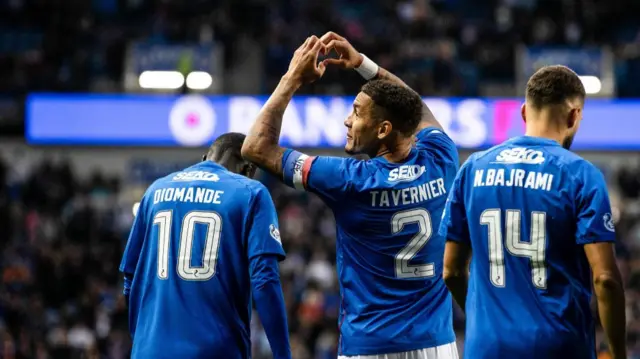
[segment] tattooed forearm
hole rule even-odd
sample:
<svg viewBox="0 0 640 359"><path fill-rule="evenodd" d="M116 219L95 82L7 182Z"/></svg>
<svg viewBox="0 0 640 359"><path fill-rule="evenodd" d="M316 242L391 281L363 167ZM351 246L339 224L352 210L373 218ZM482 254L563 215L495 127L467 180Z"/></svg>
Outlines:
<svg viewBox="0 0 640 359"><path fill-rule="evenodd" d="M410 88L405 82L398 77L387 70L381 67L380 66L376 77L378 79L386 80L405 87Z"/></svg>
<svg viewBox="0 0 640 359"><path fill-rule="evenodd" d="M283 78L269 99L262 108L243 145L242 152L243 157L256 164L265 170L277 176L281 176L282 172L281 164L284 151L278 144L282 125L283 116L285 111L295 92L299 86L296 82L284 77Z"/></svg>
<svg viewBox="0 0 640 359"><path fill-rule="evenodd" d="M433 114L430 110L426 103L423 103L422 118L422 124L418 127L418 131L424 128L429 127L436 127L442 129L442 127ZM377 74L376 79L381 79L389 81L401 86L403 86L412 90L404 81L384 68L380 67Z"/></svg>
<svg viewBox="0 0 640 359"><path fill-rule="evenodd" d="M251 133L248 135L252 136L253 135L269 143L273 144L277 144L280 134L280 128L273 125L267 120L262 120L258 130L259 132L255 134ZM283 116L276 113L272 113L268 114L268 118L276 118L279 116Z"/></svg>

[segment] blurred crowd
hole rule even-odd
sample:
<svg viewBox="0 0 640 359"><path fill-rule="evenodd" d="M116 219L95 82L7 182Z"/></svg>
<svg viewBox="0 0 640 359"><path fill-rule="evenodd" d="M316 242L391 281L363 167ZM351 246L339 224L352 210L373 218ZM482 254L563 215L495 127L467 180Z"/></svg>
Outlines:
<svg viewBox="0 0 640 359"><path fill-rule="evenodd" d="M640 2L635 0L188 0L0 0L0 123L10 115L20 119L21 97L33 91L67 92L96 90L96 83L109 83L112 91L121 91L127 47L133 40L153 44L217 42L224 47L224 66L228 69L248 55L238 48L243 38L251 38L264 56L262 92L268 94L287 67L291 54L305 36L333 30L349 38L359 50L399 75L422 94L448 96L477 96L483 83L513 83L516 73L513 51L517 44L542 45L606 45L613 49L618 96L640 97ZM132 219L130 199L123 199L127 181L99 173L81 180L66 161L47 161L33 166L13 158L0 163L0 229L4 234L0 242L0 359L128 359L130 340L118 264ZM335 229L331 212L314 196L290 190L266 178L279 212L282 235L289 258L280 265L290 324L292 348L296 359L333 359L336 355L339 297L335 271ZM604 168L610 182L618 233L618 257L627 287L629 344L633 359L640 359L640 168L637 163L617 169ZM358 75L329 71L323 80L303 90L320 94L354 93L362 82ZM256 359L270 358L268 343L255 314L252 333ZM460 341L463 336L463 317L458 310L454 318ZM601 359L607 359L606 346L601 344Z"/></svg>
<svg viewBox="0 0 640 359"><path fill-rule="evenodd" d="M0 359L126 359L130 348L126 306L122 294L122 279L117 268L132 220L131 201L123 196L129 186L126 181L99 174L81 180L67 162L47 160L33 164L13 160L0 163L0 225L3 235L0 245ZM276 182L271 177L263 177L270 188L279 213L282 236L288 257L281 265L281 274L289 321L293 354L295 359L334 359L336 355L339 299L335 267L335 228L332 214L315 195L292 190ZM640 167L634 165L618 170L604 168L611 185L611 192L618 232L618 254L627 289L630 359L640 359L640 264L637 253L640 248ZM252 326L252 340L255 359L270 359L270 348L256 314ZM459 343L463 342L464 321L460 311L455 311L455 321ZM599 339L602 359L608 358L601 333Z"/></svg>
<svg viewBox="0 0 640 359"><path fill-rule="evenodd" d="M97 175L86 182L79 182L67 163L44 163L33 169L17 160L10 165L0 164L0 226L2 233L0 260L2 283L0 293L0 358L7 359L107 358L120 359L127 358L130 345L126 304L121 293L121 276L118 271L123 242L131 222L130 207L128 217L117 204L118 182Z"/></svg>
<svg viewBox="0 0 640 359"><path fill-rule="evenodd" d="M130 42L144 42L153 44L186 43L194 44L216 42L224 47L224 67L229 68L258 53L264 53L264 82L261 92L268 92L286 69L292 52L306 36L332 30L342 33L354 42L357 48L404 78L419 92L432 95L478 95L480 84L507 82L512 83L515 77L514 50L518 44L537 45L605 45L613 49L619 96L638 96L640 90L634 85L640 77L640 2L633 0L484 0L190 0L68 0L64 1L26 0L0 0L0 94L19 95L31 91L84 91L95 89L95 82L110 82L121 89L127 47ZM318 93L337 92L353 92L361 83L356 76L346 79L335 71L328 74L325 80L305 90ZM249 52L238 49L244 38L253 39L256 49Z"/></svg>

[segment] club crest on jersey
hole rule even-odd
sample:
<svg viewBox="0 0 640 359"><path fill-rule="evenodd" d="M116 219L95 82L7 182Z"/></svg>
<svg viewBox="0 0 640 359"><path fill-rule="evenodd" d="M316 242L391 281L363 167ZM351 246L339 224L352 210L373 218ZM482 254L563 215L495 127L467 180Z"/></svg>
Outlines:
<svg viewBox="0 0 640 359"><path fill-rule="evenodd" d="M294 172L294 173L298 174L302 172L302 170L304 163L308 156L302 155L296 161L293 168Z"/></svg>
<svg viewBox="0 0 640 359"><path fill-rule="evenodd" d="M295 188L300 189L305 189L306 186L307 176L310 169L310 163L313 159L306 155L300 154L293 165L293 171L292 182Z"/></svg>
<svg viewBox="0 0 640 359"><path fill-rule="evenodd" d="M271 237L279 243L281 243L281 238L280 233L277 227L273 224L271 224L269 228L269 230Z"/></svg>
<svg viewBox="0 0 640 359"><path fill-rule="evenodd" d="M500 152L496 159L493 163L510 164L542 164L545 160L542 152L537 150L528 149L523 147L516 148L506 149Z"/></svg>
<svg viewBox="0 0 640 359"><path fill-rule="evenodd" d="M611 213L607 213L603 215L604 227L608 230L612 232L615 232L615 228L613 220L613 217Z"/></svg>
<svg viewBox="0 0 640 359"><path fill-rule="evenodd" d="M217 174L212 173L204 171L190 171L186 172L181 172L176 174L172 179L172 181L209 181L216 182L220 180Z"/></svg>
<svg viewBox="0 0 640 359"><path fill-rule="evenodd" d="M410 182L415 180L419 177L426 172L425 166L413 165L404 165L389 171L388 182Z"/></svg>

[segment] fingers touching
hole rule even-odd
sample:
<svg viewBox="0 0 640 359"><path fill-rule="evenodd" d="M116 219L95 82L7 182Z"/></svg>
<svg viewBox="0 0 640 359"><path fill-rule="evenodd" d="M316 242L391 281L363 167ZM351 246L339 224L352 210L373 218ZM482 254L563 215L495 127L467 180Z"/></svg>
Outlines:
<svg viewBox="0 0 640 359"><path fill-rule="evenodd" d="M325 54L329 53L331 49L341 50L347 48L348 44L347 40L343 37L333 32L328 32L320 38L314 35L308 37L298 50L311 51Z"/></svg>
<svg viewBox="0 0 640 359"><path fill-rule="evenodd" d="M327 58L322 61L321 64L326 67L327 66L336 66L341 67L343 68L347 66L347 60L341 59L331 58Z"/></svg>
<svg viewBox="0 0 640 359"><path fill-rule="evenodd" d="M295 51L294 58L298 59L293 61L299 63L305 63L309 65L313 62L313 69L306 67L310 70L318 77L322 77L328 65L333 65L344 68L349 65L349 59L347 54L350 46L346 39L339 35L333 32L328 32L320 38L314 35L307 38L303 44ZM327 55L333 50L341 57L337 58L328 58L318 63L318 58L320 54Z"/></svg>
<svg viewBox="0 0 640 359"><path fill-rule="evenodd" d="M320 40L324 43L327 44L331 41L334 40L345 41L347 40L343 37L331 31L323 35Z"/></svg>

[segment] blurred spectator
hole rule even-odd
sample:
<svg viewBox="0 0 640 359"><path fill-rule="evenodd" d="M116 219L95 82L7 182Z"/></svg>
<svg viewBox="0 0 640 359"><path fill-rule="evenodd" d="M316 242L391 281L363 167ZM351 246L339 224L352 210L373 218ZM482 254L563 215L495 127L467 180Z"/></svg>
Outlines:
<svg viewBox="0 0 640 359"><path fill-rule="evenodd" d="M4 239L0 244L0 269L3 284L0 288L0 357L48 359L102 358L127 359L131 343L128 331L127 309L121 291L121 278L117 268L132 219L130 206L122 206L115 199L122 187L117 180L98 173L86 180L78 180L68 162L44 162L22 170L21 180L6 175L0 185L0 212L9 226L3 228ZM313 195L298 192L276 183L270 183L271 191L280 215L281 228L288 257L281 265L283 287L290 325L292 349L296 359L333 359L337 356L339 296L335 270L335 227L330 211ZM614 171L605 167L611 178L611 192L619 236L618 259L626 284L630 358L640 358L640 262L637 258L640 248L640 205L637 195L640 185L635 179L640 178L637 167L628 165ZM256 314L251 328L254 358L265 359L270 357L269 345ZM463 342L464 323L461 311L455 310L455 320L459 343ZM599 358L608 358L603 336L599 332L600 351ZM0 162L5 173L12 173L16 169Z"/></svg>
<svg viewBox="0 0 640 359"><path fill-rule="evenodd" d="M97 0L89 2L64 2L60 3L14 0L0 1L0 93L20 97L28 91L91 91L109 82L111 91L121 90L127 46L132 41L154 44L218 42L224 49L224 68L230 70L242 63L248 54L263 57L264 92L271 89L286 69L293 50L307 36L332 30L344 34L361 50L408 81L411 86L427 95L478 96L481 84L506 82L513 83L515 79L515 49L519 44L536 45L605 45L611 47L616 58L615 65L619 96L640 96L640 90L635 85L640 79L640 3L633 0L614 0L605 2L570 0L560 2L548 0L382 0L361 1L353 0L308 1L292 0L181 1L175 0ZM302 90L314 93L352 93L362 84L357 76L344 77L331 70L325 80ZM242 49L243 39L252 39L253 49Z"/></svg>
<svg viewBox="0 0 640 359"><path fill-rule="evenodd" d="M127 46L132 40L155 44L219 42L224 48L224 63L227 74L250 56L262 56L262 92L269 92L287 68L292 52L306 36L332 30L346 35L358 49L399 75L422 94L442 96L477 96L483 84L515 81L514 52L515 45L570 45L591 44L611 46L614 54L618 95L640 97L640 2L631 0L586 1L524 0L219 0L106 0L57 2L14 0L0 0L0 104L3 110L8 99L21 100L28 91L89 91L106 82L110 90L121 91ZM119 179L98 173L85 180L77 177L65 159L48 158L32 168L28 152L15 152L9 165L0 161L0 227L4 235L0 245L0 358L21 359L127 358L130 346L127 315L118 268L122 248L132 220L130 206L117 202L124 189ZM293 356L297 359L336 358L340 299L335 273L335 228L331 213L316 197L275 184L270 187L280 215L281 227L288 258L281 266L283 288L290 322ZM617 254L626 284L630 358L640 358L640 163L630 163L609 174L618 237ZM323 80L302 90L317 94L354 94L363 82L357 74L329 70ZM256 359L270 358L269 346L256 315L251 336ZM454 320L462 343L463 315L456 309ZM242 39L251 39L256 49L241 49ZM598 358L608 358L606 346L602 344Z"/></svg>

